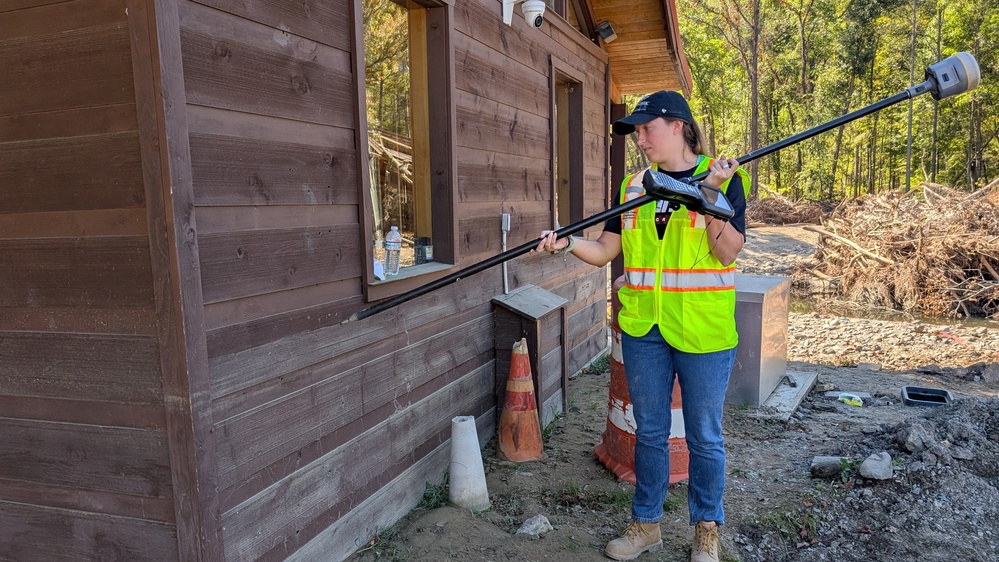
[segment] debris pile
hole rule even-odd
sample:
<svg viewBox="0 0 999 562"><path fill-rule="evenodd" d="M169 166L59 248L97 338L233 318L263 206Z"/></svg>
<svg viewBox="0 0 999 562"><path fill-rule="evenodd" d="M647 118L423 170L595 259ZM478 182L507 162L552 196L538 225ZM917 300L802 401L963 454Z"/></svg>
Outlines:
<svg viewBox="0 0 999 562"><path fill-rule="evenodd" d="M746 218L747 224L754 225L780 225L802 223L819 224L824 211L819 203L808 201L796 202L760 184L759 189L767 196L747 201Z"/></svg>
<svg viewBox="0 0 999 562"><path fill-rule="evenodd" d="M777 560L858 562L873 559L896 560L996 560L999 555L999 537L994 522L999 516L999 399L958 399L953 405L928 409L914 408L912 417L897 425L866 428L854 446L840 450L848 456L815 457L811 466L812 476L816 479L815 492L804 496L799 507L782 515L780 519L768 518L769 527L744 527L734 538L744 560L758 562ZM887 460L883 474L864 474L864 464ZM827 472L815 473L824 467Z"/></svg>
<svg viewBox="0 0 999 562"><path fill-rule="evenodd" d="M813 257L799 265L794 274L796 285L815 285L815 279L822 283L822 290L850 301L901 311L955 317L987 317L999 315L999 205L993 199L999 199L991 188L968 194L939 185L924 183L908 194L894 192L846 200L819 226L806 228L820 234L817 251Z"/></svg>

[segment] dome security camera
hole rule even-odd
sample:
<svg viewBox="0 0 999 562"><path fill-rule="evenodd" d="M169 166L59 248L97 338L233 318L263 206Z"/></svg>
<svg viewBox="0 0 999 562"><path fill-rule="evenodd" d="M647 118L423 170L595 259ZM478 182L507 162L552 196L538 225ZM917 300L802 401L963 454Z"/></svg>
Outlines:
<svg viewBox="0 0 999 562"><path fill-rule="evenodd" d="M542 0L525 0L522 5L522 11L525 19L529 25L535 28L539 28L542 26L544 19L544 14L546 10L546 3Z"/></svg>

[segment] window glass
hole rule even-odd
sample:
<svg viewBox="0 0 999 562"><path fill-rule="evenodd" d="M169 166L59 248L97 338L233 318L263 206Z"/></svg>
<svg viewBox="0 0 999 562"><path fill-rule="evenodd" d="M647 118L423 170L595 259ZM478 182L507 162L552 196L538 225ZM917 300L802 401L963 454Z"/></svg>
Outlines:
<svg viewBox="0 0 999 562"><path fill-rule="evenodd" d="M368 137L372 240L375 277L391 279L391 274L385 241L395 236L390 227L396 226L402 240L398 259L400 272L411 266L434 261L433 208L430 180L430 121L428 85L427 8L414 4L404 7L389 0L362 0L364 29L366 112ZM387 275L378 276L379 270Z"/></svg>

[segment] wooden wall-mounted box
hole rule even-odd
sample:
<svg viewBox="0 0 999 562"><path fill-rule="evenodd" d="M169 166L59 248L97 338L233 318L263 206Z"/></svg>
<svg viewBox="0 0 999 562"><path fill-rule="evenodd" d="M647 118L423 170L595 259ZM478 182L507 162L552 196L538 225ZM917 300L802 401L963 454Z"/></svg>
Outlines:
<svg viewBox="0 0 999 562"><path fill-rule="evenodd" d="M540 421L542 429L566 409L568 366L566 338L567 330L567 315L565 311L567 300L535 285L525 285L492 300L494 304L494 335L496 354L496 371L497 420L503 407L513 345L522 338L526 338Z"/></svg>

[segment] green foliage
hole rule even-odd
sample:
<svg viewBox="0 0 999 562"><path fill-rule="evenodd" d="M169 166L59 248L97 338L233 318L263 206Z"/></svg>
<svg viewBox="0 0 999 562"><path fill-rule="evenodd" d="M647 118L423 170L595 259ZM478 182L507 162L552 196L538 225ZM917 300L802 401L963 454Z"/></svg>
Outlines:
<svg viewBox="0 0 999 562"><path fill-rule="evenodd" d="M592 372L606 374L610 372L610 353L604 353L590 363L589 368Z"/></svg>
<svg viewBox="0 0 999 562"><path fill-rule="evenodd" d="M936 103L928 94L913 100L910 187L926 180L971 189L981 187L999 175L999 84L995 79L999 61L999 5L986 0L915 2L915 21L911 0L778 0L756 4L757 0L678 0L680 29L693 80L692 110L702 126L711 152L738 155L748 153L751 116L759 120L759 146L764 146L905 90L910 84L910 70L915 82L922 82L924 67L961 50L973 53L982 68L982 81L976 90ZM777 152L757 161L759 184L793 198L831 199L906 188L908 103L900 103L847 125ZM750 84L755 65L758 89L755 100ZM910 65L911 34L915 33L915 63ZM758 6L758 21L752 16Z"/></svg>
<svg viewBox="0 0 999 562"><path fill-rule="evenodd" d="M542 430L542 441L547 442L556 432L558 428L558 422L564 417L564 413L559 413L552 418L552 419Z"/></svg>
<svg viewBox="0 0 999 562"><path fill-rule="evenodd" d="M435 509L447 505L449 498L449 473L445 471L441 484L438 485L427 482L425 486L425 492L417 508L426 510Z"/></svg>
<svg viewBox="0 0 999 562"><path fill-rule="evenodd" d="M761 516L756 523L763 529L774 529L787 541L792 544L796 544L800 542L808 542L815 538L818 524L818 518L813 513L797 513L789 511L785 512L774 512Z"/></svg>
<svg viewBox="0 0 999 562"><path fill-rule="evenodd" d="M389 0L362 0L362 16L364 32L365 64L365 81L367 100L368 128L408 136L409 126L410 81L409 22L408 10Z"/></svg>
<svg viewBox="0 0 999 562"><path fill-rule="evenodd" d="M663 507L664 509L664 513L673 513L682 509L686 503L686 499L685 495L679 495L676 493L668 492L665 498Z"/></svg>
<svg viewBox="0 0 999 562"><path fill-rule="evenodd" d="M862 460L842 458L840 460L841 471L839 475L841 482L845 483L853 479L862 462Z"/></svg>

